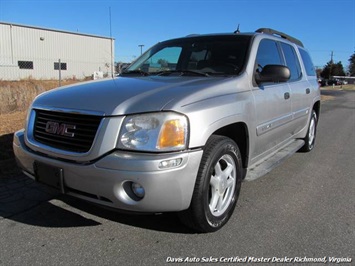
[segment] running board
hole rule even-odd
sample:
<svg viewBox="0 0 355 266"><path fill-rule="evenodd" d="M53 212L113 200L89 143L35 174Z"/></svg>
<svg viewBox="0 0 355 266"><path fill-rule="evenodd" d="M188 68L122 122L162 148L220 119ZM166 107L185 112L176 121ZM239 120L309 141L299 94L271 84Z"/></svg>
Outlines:
<svg viewBox="0 0 355 266"><path fill-rule="evenodd" d="M247 181L251 181L256 180L256 179L265 175L271 171L299 150L304 144L304 140L295 140L277 152L272 156L268 158L264 161L252 168L247 170L247 172L246 176L244 180Z"/></svg>

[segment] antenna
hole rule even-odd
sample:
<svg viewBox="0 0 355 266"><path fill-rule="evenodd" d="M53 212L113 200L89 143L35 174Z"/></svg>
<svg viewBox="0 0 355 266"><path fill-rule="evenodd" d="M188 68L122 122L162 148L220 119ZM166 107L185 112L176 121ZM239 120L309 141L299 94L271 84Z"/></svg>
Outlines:
<svg viewBox="0 0 355 266"><path fill-rule="evenodd" d="M110 53L111 61L110 59L111 63L110 61L111 69L111 78L115 77L114 76L114 69L113 71L114 64L113 51L113 47L112 30L111 13L111 7L109 7L109 18L110 34L110 49L111 55Z"/></svg>
<svg viewBox="0 0 355 266"><path fill-rule="evenodd" d="M234 34L239 34L240 33L240 29L238 28L240 28L240 24L239 23L236 31L234 31Z"/></svg>
<svg viewBox="0 0 355 266"><path fill-rule="evenodd" d="M137 45L140 47L140 52L142 56L142 48L146 45L142 44L139 44L141 45Z"/></svg>

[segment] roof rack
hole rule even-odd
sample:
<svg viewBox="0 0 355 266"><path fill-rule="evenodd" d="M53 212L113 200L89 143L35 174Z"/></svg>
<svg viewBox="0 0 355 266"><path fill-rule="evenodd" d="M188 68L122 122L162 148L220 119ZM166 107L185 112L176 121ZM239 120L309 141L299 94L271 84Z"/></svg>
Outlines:
<svg viewBox="0 0 355 266"><path fill-rule="evenodd" d="M257 30L254 32L263 33L264 33L272 35L276 35L284 39L286 39L302 47L304 47L303 43L299 40L284 33L270 28L261 28Z"/></svg>
<svg viewBox="0 0 355 266"><path fill-rule="evenodd" d="M201 35L199 34L189 34L184 37L193 37Z"/></svg>

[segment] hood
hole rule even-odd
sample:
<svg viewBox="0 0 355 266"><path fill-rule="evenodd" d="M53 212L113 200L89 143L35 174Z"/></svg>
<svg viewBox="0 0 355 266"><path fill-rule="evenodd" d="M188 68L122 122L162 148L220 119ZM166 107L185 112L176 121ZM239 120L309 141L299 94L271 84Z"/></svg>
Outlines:
<svg viewBox="0 0 355 266"><path fill-rule="evenodd" d="M169 105L169 109L178 105L189 104L189 101L197 101L196 95L200 95L198 98L201 98L201 94L196 92L216 86L232 78L220 77L155 77L120 77L113 79L89 82L63 87L43 93L34 100L33 107L61 109L66 109L98 112L107 116L159 111L164 110L165 106ZM195 97L188 97L195 94Z"/></svg>

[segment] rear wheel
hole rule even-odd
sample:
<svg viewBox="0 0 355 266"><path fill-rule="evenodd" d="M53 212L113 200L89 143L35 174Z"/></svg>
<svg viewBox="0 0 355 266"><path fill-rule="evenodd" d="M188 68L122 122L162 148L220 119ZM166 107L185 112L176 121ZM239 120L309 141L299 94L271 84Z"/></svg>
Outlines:
<svg viewBox="0 0 355 266"><path fill-rule="evenodd" d="M227 223L233 212L238 198L241 185L242 175L242 164L240 152L236 143L232 140L226 137L213 135L207 142L200 166L191 203L189 209L179 214L181 220L184 224L193 229L200 232L210 232L217 231Z"/></svg>
<svg viewBox="0 0 355 266"><path fill-rule="evenodd" d="M299 150L303 152L308 152L312 150L314 148L316 136L317 123L318 121L316 112L313 109L312 111L311 118L309 124L308 131L306 136L304 139L305 143L303 147Z"/></svg>

